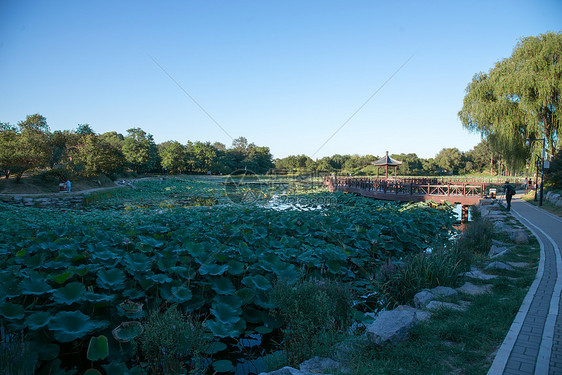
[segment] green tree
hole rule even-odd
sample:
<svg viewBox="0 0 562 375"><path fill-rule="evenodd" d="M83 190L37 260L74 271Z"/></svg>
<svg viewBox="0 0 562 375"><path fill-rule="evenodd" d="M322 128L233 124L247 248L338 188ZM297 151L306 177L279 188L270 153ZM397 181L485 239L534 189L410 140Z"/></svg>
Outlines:
<svg viewBox="0 0 562 375"><path fill-rule="evenodd" d="M460 151L456 148L444 148L436 155L435 159L435 164L446 172L450 173L457 174L461 167L462 155Z"/></svg>
<svg viewBox="0 0 562 375"><path fill-rule="evenodd" d="M172 173L181 173L185 170L186 166L185 158L186 154L185 146L176 141L171 141L169 142L165 142L159 146L159 153L161 160L161 164L164 169Z"/></svg>
<svg viewBox="0 0 562 375"><path fill-rule="evenodd" d="M513 166L523 163L528 154L524 146L526 138L546 138L550 152L554 154L560 144L561 121L559 113L562 88L562 33L548 33L521 39L515 47L511 56L497 63L488 73L477 73L467 88L462 108L459 113L459 117L464 127L472 131L479 132L488 139L493 150L501 153L505 161ZM535 142L534 147L540 147L540 143Z"/></svg>
<svg viewBox="0 0 562 375"><path fill-rule="evenodd" d="M132 128L127 130L128 134L125 136L122 147L122 152L126 161L130 168L136 172L153 170L153 169L158 167L153 165L154 160L158 153L152 135L148 134L140 128Z"/></svg>
<svg viewBox="0 0 562 375"><path fill-rule="evenodd" d="M7 179L10 177L11 171L15 166L15 161L14 156L17 150L17 139L19 135L16 127L13 126L8 123L0 123L0 168Z"/></svg>

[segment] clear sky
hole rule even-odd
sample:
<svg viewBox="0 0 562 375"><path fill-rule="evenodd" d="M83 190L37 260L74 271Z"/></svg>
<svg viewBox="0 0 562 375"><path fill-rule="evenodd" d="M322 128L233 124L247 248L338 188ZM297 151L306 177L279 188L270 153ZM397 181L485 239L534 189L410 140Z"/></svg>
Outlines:
<svg viewBox="0 0 562 375"><path fill-rule="evenodd" d="M155 141L217 141L230 145L233 138L244 136L258 145L269 146L275 158L304 153L315 158L336 154L416 153L419 157L434 157L443 147L456 147L466 152L479 142L481 136L464 131L456 114L461 108L465 88L475 73L488 70L498 61L509 56L520 37L562 30L562 0L498 1L336 1L324 0L232 1L58 1L0 0L0 121L14 124L37 112L46 117L51 130L73 129L86 122L98 133L114 130L124 134L128 128L140 127L154 136ZM373 98L328 142L322 146L375 91ZM199 103L214 121L187 96L185 91Z"/></svg>

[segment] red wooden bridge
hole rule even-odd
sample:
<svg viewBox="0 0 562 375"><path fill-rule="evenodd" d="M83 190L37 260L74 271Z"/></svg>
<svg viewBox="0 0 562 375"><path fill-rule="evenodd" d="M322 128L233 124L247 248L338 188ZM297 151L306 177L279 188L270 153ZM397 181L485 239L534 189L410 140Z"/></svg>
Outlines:
<svg viewBox="0 0 562 375"><path fill-rule="evenodd" d="M445 202L462 205L463 217L468 211L468 206L477 204L488 196L488 186L493 185L502 185L507 179L512 183L524 183L524 178L505 177L484 179L455 177L423 178L396 178L338 177L327 177L323 182L332 191L340 191L356 193L364 196L382 200L403 201L426 201Z"/></svg>

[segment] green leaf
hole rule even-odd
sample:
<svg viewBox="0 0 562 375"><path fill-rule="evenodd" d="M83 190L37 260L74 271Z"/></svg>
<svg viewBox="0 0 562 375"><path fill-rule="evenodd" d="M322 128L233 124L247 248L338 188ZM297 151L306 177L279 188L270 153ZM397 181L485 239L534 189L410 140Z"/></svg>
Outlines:
<svg viewBox="0 0 562 375"><path fill-rule="evenodd" d="M54 289L47 283L43 280L34 278L35 279L25 279L20 283L20 287L23 295L39 295L52 292Z"/></svg>
<svg viewBox="0 0 562 375"><path fill-rule="evenodd" d="M236 324L226 324L216 320L209 320L211 319L205 321L205 323L210 330L211 330L214 335L222 338L231 337L239 337L244 331L246 327L245 321L243 319L239 320Z"/></svg>
<svg viewBox="0 0 562 375"><path fill-rule="evenodd" d="M237 296L242 300L242 304L245 305L252 303L255 297L255 293L252 289L248 288L244 288L237 290L235 294Z"/></svg>
<svg viewBox="0 0 562 375"><path fill-rule="evenodd" d="M216 276L221 275L228 270L229 266L227 264L223 265L213 264L204 264L206 265L202 265L199 269L199 273L202 275L209 275Z"/></svg>
<svg viewBox="0 0 562 375"><path fill-rule="evenodd" d="M51 277L56 283L60 284L64 284L69 278L73 276L73 273L69 271L66 271L61 273L53 275Z"/></svg>
<svg viewBox="0 0 562 375"><path fill-rule="evenodd" d="M109 355L109 351L108 340L106 336L102 335L96 337L91 337L88 347L87 354L87 358L91 361L103 360Z"/></svg>
<svg viewBox="0 0 562 375"><path fill-rule="evenodd" d="M42 311L38 312L36 312L28 316L25 320L25 325L32 330L36 330L45 326L49 323L52 317L50 313Z"/></svg>
<svg viewBox="0 0 562 375"><path fill-rule="evenodd" d="M134 339L143 333L144 329L140 322L136 321L129 321L122 323L112 331L113 336L117 341L122 342L128 342Z"/></svg>
<svg viewBox="0 0 562 375"><path fill-rule="evenodd" d="M53 299L58 303L69 305L73 303L78 302L84 299L84 295L86 291L84 284L77 282L72 282L56 290L53 294Z"/></svg>
<svg viewBox="0 0 562 375"><path fill-rule="evenodd" d="M21 305L8 302L4 302L0 307L0 315L10 320L22 319L24 316L24 307Z"/></svg>
<svg viewBox="0 0 562 375"><path fill-rule="evenodd" d="M84 373L84 375L103 375L97 370L92 368L87 370Z"/></svg>
<svg viewBox="0 0 562 375"><path fill-rule="evenodd" d="M224 343L218 341L214 341L204 350L205 354L212 355L225 350L227 349L227 345Z"/></svg>
<svg viewBox="0 0 562 375"><path fill-rule="evenodd" d="M106 364L102 365L102 367L106 372L107 375L121 375L125 374L128 370L126 364L114 361L113 361L108 364Z"/></svg>
<svg viewBox="0 0 562 375"><path fill-rule="evenodd" d="M96 329L101 328L107 325L106 322L99 322L90 320L90 317L78 311L60 311L53 317L49 323L49 329L53 331L55 338L60 342L70 342L76 339L84 336Z"/></svg>
<svg viewBox="0 0 562 375"><path fill-rule="evenodd" d="M264 276L260 275L257 275L253 276L247 276L243 278L242 283L247 286L256 288L260 290L268 290L272 287L270 282Z"/></svg>
<svg viewBox="0 0 562 375"><path fill-rule="evenodd" d="M227 324L233 324L237 322L242 318L240 316L242 312L241 308L237 308L224 303L218 303L211 309L211 313L216 317L217 321Z"/></svg>
<svg viewBox="0 0 562 375"><path fill-rule="evenodd" d="M228 372L232 371L234 367L231 361L227 360L220 360L213 362L212 367L213 365L214 370L220 373L221 372Z"/></svg>
<svg viewBox="0 0 562 375"><path fill-rule="evenodd" d="M232 282L229 278L225 277L221 277L219 278L215 278L211 279L211 286L214 291L218 294L222 294L227 295L233 294L236 290Z"/></svg>
<svg viewBox="0 0 562 375"><path fill-rule="evenodd" d="M97 273L98 277L97 279L97 283L100 287L111 290L120 290L124 288L125 284L126 276L124 272L119 269L114 268L107 270L101 270Z"/></svg>
<svg viewBox="0 0 562 375"><path fill-rule="evenodd" d="M270 327L263 326L259 326L255 328L255 331L263 335L270 333L273 331Z"/></svg>
<svg viewBox="0 0 562 375"><path fill-rule="evenodd" d="M171 295L172 295L175 302L180 303L186 302L192 298L192 293L190 289L188 287L184 286L180 286L178 287L172 287L171 290Z"/></svg>

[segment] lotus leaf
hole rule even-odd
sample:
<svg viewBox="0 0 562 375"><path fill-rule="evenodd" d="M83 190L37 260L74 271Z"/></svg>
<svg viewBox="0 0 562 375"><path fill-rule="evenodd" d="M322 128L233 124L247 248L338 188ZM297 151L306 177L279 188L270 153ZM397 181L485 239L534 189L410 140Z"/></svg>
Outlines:
<svg viewBox="0 0 562 375"><path fill-rule="evenodd" d="M125 263L127 266L127 271L131 273L141 272L145 272L151 268L152 262L150 258L143 254L139 253L133 254L127 254L124 259Z"/></svg>
<svg viewBox="0 0 562 375"><path fill-rule="evenodd" d="M206 348L204 352L207 354L212 355L225 350L227 349L227 345L224 343L218 341L214 341Z"/></svg>
<svg viewBox="0 0 562 375"><path fill-rule="evenodd" d="M232 306L228 304L224 303L216 303L211 310L211 312L216 318L219 321L226 324L233 324L237 322L242 318L240 316L242 312L240 308Z"/></svg>
<svg viewBox="0 0 562 375"><path fill-rule="evenodd" d="M92 368L87 370L86 370L83 375L103 375L97 370Z"/></svg>
<svg viewBox="0 0 562 375"><path fill-rule="evenodd" d="M164 274L157 274L155 275L149 276L150 279L155 282L159 284L169 283L172 282L172 278Z"/></svg>
<svg viewBox="0 0 562 375"><path fill-rule="evenodd" d="M33 341L31 344L31 351L38 353L38 359L44 361L49 361L53 360L59 356L60 352L60 348L57 344L41 342L37 341Z"/></svg>
<svg viewBox="0 0 562 375"><path fill-rule="evenodd" d="M0 315L10 320L14 320L23 318L25 314L24 313L24 307L21 305L8 302L4 302L0 307Z"/></svg>
<svg viewBox="0 0 562 375"><path fill-rule="evenodd" d="M235 296L239 298L241 301L242 305L247 305L253 302L255 298L256 294L255 294L254 290L253 290L249 288L243 288L236 291Z"/></svg>
<svg viewBox="0 0 562 375"><path fill-rule="evenodd" d="M228 263L229 269L229 273L234 276L242 274L245 270L245 266L242 262L235 260L230 260Z"/></svg>
<svg viewBox="0 0 562 375"><path fill-rule="evenodd" d="M228 270L229 267L228 264L220 265L214 263L212 264L206 264L202 265L199 269L199 273L202 275L209 275L216 276L221 275Z"/></svg>
<svg viewBox="0 0 562 375"><path fill-rule="evenodd" d="M52 292L54 289L47 283L43 280L39 279L24 279L20 284L20 289L22 290L22 294L27 295L39 295Z"/></svg>
<svg viewBox="0 0 562 375"><path fill-rule="evenodd" d="M260 275L256 275L254 276L247 276L243 278L242 283L247 286L249 287L253 287L260 290L268 290L272 288L271 283L264 276Z"/></svg>
<svg viewBox="0 0 562 375"><path fill-rule="evenodd" d="M129 371L128 370L127 366L123 363L113 361L108 364L106 364L102 365L103 369L105 370L107 375L121 375L125 374Z"/></svg>
<svg viewBox="0 0 562 375"><path fill-rule="evenodd" d="M45 326L49 323L52 317L50 313L42 311L38 312L36 312L28 316L25 320L25 325L31 329L32 330L36 330Z"/></svg>
<svg viewBox="0 0 562 375"><path fill-rule="evenodd" d="M88 347L87 354L87 358L91 361L95 361L105 359L109 354L109 348L107 336L101 335L97 337L91 337Z"/></svg>
<svg viewBox="0 0 562 375"><path fill-rule="evenodd" d="M73 276L73 273L69 271L66 271L61 273L53 275L51 277L55 282L62 285L63 284L71 277Z"/></svg>
<svg viewBox="0 0 562 375"><path fill-rule="evenodd" d="M84 293L84 300L95 303L108 302L112 301L115 297L114 295L98 294L99 293L89 292L88 291Z"/></svg>
<svg viewBox="0 0 562 375"><path fill-rule="evenodd" d="M190 300L186 302L186 306L188 311L193 311L198 309L204 306L206 301L204 297L199 294L194 294Z"/></svg>
<svg viewBox="0 0 562 375"><path fill-rule="evenodd" d="M238 296L234 295L218 295L213 298L212 302L213 306L217 304L226 304L231 306L235 308L239 308L242 306L243 302Z"/></svg>
<svg viewBox="0 0 562 375"><path fill-rule="evenodd" d="M273 331L270 327L263 326L259 326L255 328L255 331L263 335L270 333Z"/></svg>
<svg viewBox="0 0 562 375"><path fill-rule="evenodd" d="M263 322L262 317L262 312L258 310L251 307L245 309L242 316L248 322L254 324L259 324Z"/></svg>
<svg viewBox="0 0 562 375"><path fill-rule="evenodd" d="M227 360L217 360L219 361L214 361L212 365L214 370L219 373L224 372L228 372L233 371L234 367L231 361Z"/></svg>
<svg viewBox="0 0 562 375"><path fill-rule="evenodd" d="M226 324L216 320L206 320L205 323L214 335L222 338L231 337L239 337L244 331L246 327L245 321L242 319L235 324Z"/></svg>
<svg viewBox="0 0 562 375"><path fill-rule="evenodd" d="M144 329L140 322L134 321L128 321L120 324L119 326L112 330L112 334L114 338L118 341L123 343L128 342L134 339L143 333Z"/></svg>
<svg viewBox="0 0 562 375"><path fill-rule="evenodd" d="M140 244L139 242L139 247L144 250L151 250L154 248L160 248L163 244L163 242L157 240L151 237L139 236Z"/></svg>
<svg viewBox="0 0 562 375"><path fill-rule="evenodd" d="M130 288L132 289L127 289L123 291L123 296L128 298L131 299L138 299L143 297L146 295L144 291L134 288Z"/></svg>
<svg viewBox="0 0 562 375"><path fill-rule="evenodd" d="M176 302L181 303L185 302L191 299L192 297L192 293L190 289L188 287L184 286L179 286L177 287L172 287L171 289L171 293Z"/></svg>
<svg viewBox="0 0 562 375"><path fill-rule="evenodd" d="M212 288L217 294L229 295L234 293L236 290L232 282L229 278L225 277L221 277L219 278L214 278L210 280Z"/></svg>
<svg viewBox="0 0 562 375"><path fill-rule="evenodd" d="M84 295L86 291L84 284L77 282L72 282L62 287L57 289L53 294L53 298L55 302L68 305L85 299Z"/></svg>
<svg viewBox="0 0 562 375"><path fill-rule="evenodd" d="M60 311L52 318L49 324L49 329L53 331L55 338L60 342L70 342L78 338L80 338L99 328L103 328L108 323L99 321L93 321L86 315L78 311Z"/></svg>

